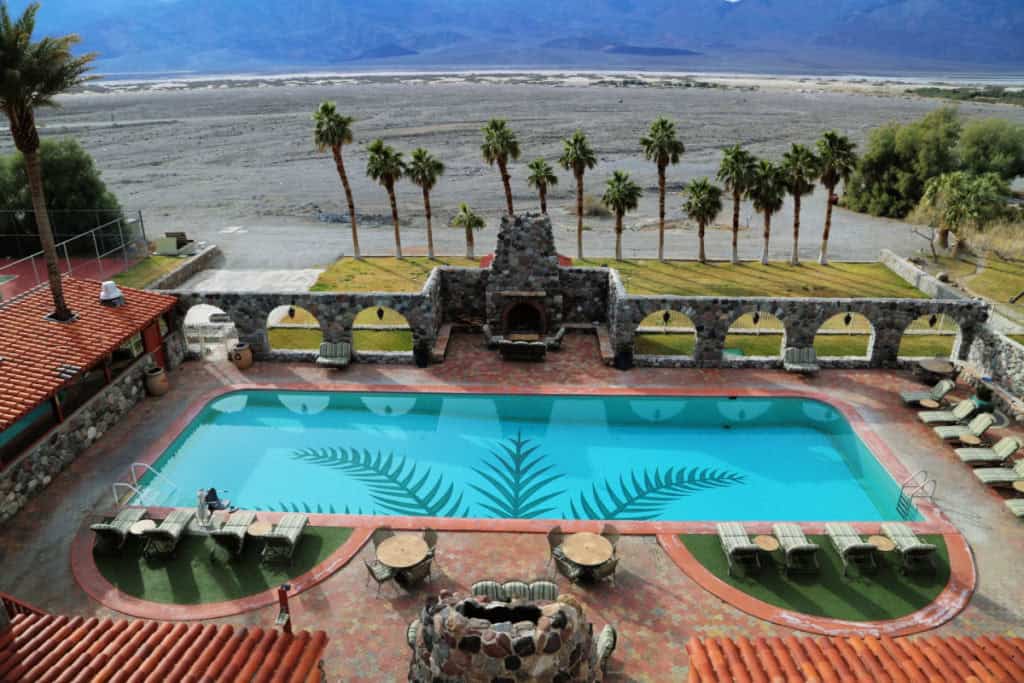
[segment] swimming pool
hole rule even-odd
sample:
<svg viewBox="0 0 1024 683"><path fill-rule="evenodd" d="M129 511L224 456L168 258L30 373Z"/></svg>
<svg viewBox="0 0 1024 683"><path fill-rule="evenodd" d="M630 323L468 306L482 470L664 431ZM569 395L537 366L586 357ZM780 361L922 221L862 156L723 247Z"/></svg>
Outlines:
<svg viewBox="0 0 1024 683"><path fill-rule="evenodd" d="M158 473L142 478L141 504L192 507L197 489L215 485L236 506L253 509L410 516L691 521L879 521L905 519L896 510L899 487L834 406L806 398L574 396L413 393L306 392L255 390L229 393L209 402L153 465ZM910 519L922 519L915 509Z"/></svg>

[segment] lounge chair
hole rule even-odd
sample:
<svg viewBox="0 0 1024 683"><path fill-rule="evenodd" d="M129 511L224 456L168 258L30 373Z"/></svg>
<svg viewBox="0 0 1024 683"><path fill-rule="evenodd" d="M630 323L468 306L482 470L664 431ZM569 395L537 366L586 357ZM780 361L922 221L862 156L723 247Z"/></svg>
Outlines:
<svg viewBox="0 0 1024 683"><path fill-rule="evenodd" d="M590 572L590 578L595 582L607 579L610 580L613 586L615 585L615 573L617 566L618 558L613 557L600 565L593 568Z"/></svg>
<svg viewBox="0 0 1024 683"><path fill-rule="evenodd" d="M516 580L510 580L502 584L502 591L505 596L506 600L518 599L519 600L530 600L530 588L528 584L522 581Z"/></svg>
<svg viewBox="0 0 1024 683"><path fill-rule="evenodd" d="M608 663L617 643L617 633L613 625L607 624L599 635L595 649L596 658L602 675L606 675Z"/></svg>
<svg viewBox="0 0 1024 683"><path fill-rule="evenodd" d="M473 596L486 597L492 600L504 602L506 598L502 585L496 581L492 580L482 580L473 584L471 588L471 592Z"/></svg>
<svg viewBox="0 0 1024 683"><path fill-rule="evenodd" d="M415 651L416 643L421 623L419 619L414 619L409 625L407 629L407 642L410 648Z"/></svg>
<svg viewBox="0 0 1024 683"><path fill-rule="evenodd" d="M740 564L749 572L752 568L761 570L760 548L751 542L742 524L736 523L723 523L717 525L717 530L723 551L727 559L729 576L733 575L734 564Z"/></svg>
<svg viewBox="0 0 1024 683"><path fill-rule="evenodd" d="M143 535L146 540L146 544L143 552L146 557L158 557L173 556L177 545L188 525L195 515L195 509L174 510L155 528L146 530Z"/></svg>
<svg viewBox="0 0 1024 683"><path fill-rule="evenodd" d="M95 533L94 544L94 550L101 553L118 551L124 546L132 526L146 516L147 512L146 508L124 508L114 518L108 522L92 524L89 528Z"/></svg>
<svg viewBox="0 0 1024 683"><path fill-rule="evenodd" d="M1016 516L1020 518L1024 518L1024 498L1015 498L1011 499L1008 499L1004 501L1008 509Z"/></svg>
<svg viewBox="0 0 1024 683"><path fill-rule="evenodd" d="M264 546L262 554L262 562L291 561L296 547L303 531L308 523L308 517L300 513L286 513L274 527L272 531L264 536Z"/></svg>
<svg viewBox="0 0 1024 683"><path fill-rule="evenodd" d="M1004 467L982 468L972 470L978 479L985 484L992 486L1001 486L1010 487L1017 481L1024 480L1024 458L1013 463L1012 467Z"/></svg>
<svg viewBox="0 0 1024 683"><path fill-rule="evenodd" d="M786 371L791 372L807 374L817 373L820 369L817 360L815 348L811 347L800 348L794 347L786 347L784 354L784 359L783 366Z"/></svg>
<svg viewBox="0 0 1024 683"><path fill-rule="evenodd" d="M782 523L773 525L773 533L778 540L785 557L785 571L787 575L790 570L804 570L816 572L820 569L817 554L819 549L818 545L809 541L799 525L790 523Z"/></svg>
<svg viewBox="0 0 1024 683"><path fill-rule="evenodd" d="M933 429L939 437L946 440L955 439L959 439L963 436L968 435L972 435L981 438L988 429L994 424L995 420L991 413L981 413L972 419L968 425L949 425L934 427Z"/></svg>
<svg viewBox="0 0 1024 683"><path fill-rule="evenodd" d="M529 599L533 601L556 601L559 594L559 590L557 584L551 581L543 580L533 581L529 586L530 594Z"/></svg>
<svg viewBox="0 0 1024 683"><path fill-rule="evenodd" d="M377 595L379 596L382 585L394 579L394 570L386 565L375 559L371 561L364 561L368 574L367 583L372 578L377 584Z"/></svg>
<svg viewBox="0 0 1024 683"><path fill-rule="evenodd" d="M210 537L220 546L226 549L232 558L238 557L242 552L247 533L248 527L255 522L257 515L255 511L238 511L231 514L223 526L210 532Z"/></svg>
<svg viewBox="0 0 1024 683"><path fill-rule="evenodd" d="M955 388L955 382L948 379L942 379L928 391L907 391L899 393L903 403L909 405L918 403L925 400L930 400L941 403L946 396Z"/></svg>
<svg viewBox="0 0 1024 683"><path fill-rule="evenodd" d="M990 448L959 448L954 450L963 462L972 465L987 465L994 466L999 465L1007 461L1021 448L1022 444L1020 440L1014 437L1004 437Z"/></svg>
<svg viewBox="0 0 1024 683"><path fill-rule="evenodd" d="M919 419L926 424L960 423L967 420L974 414L977 409L976 404L969 399L960 402L951 410L929 410L918 412Z"/></svg>
<svg viewBox="0 0 1024 683"><path fill-rule="evenodd" d="M855 564L862 573L866 568L877 569L876 553L877 549L874 545L865 542L849 523L829 523L825 525L826 533L831 540L834 547L840 556L844 567L844 576L848 575L848 570L851 564Z"/></svg>
<svg viewBox="0 0 1024 683"><path fill-rule="evenodd" d="M341 341L339 342L322 342L320 346L319 354L316 360L317 366L332 368L345 368L351 361L352 347L349 342Z"/></svg>
<svg viewBox="0 0 1024 683"><path fill-rule="evenodd" d="M881 527L882 533L894 542L902 560L901 570L905 573L910 572L925 565L931 571L935 571L934 556L937 549L935 545L922 542L908 526L902 523L883 523Z"/></svg>

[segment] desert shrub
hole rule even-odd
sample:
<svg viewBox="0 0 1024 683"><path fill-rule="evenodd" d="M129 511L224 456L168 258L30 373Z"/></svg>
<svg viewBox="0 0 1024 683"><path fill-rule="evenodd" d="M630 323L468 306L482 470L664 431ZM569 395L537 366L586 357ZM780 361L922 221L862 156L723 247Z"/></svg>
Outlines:
<svg viewBox="0 0 1024 683"><path fill-rule="evenodd" d="M979 175L993 172L1007 181L1024 174L1024 125L1001 119L989 118L969 122L964 126L958 147L958 152L963 170Z"/></svg>
<svg viewBox="0 0 1024 683"><path fill-rule="evenodd" d="M601 200L601 198L590 194L584 193L583 200L583 215L587 217L596 217L607 218L613 216ZM575 197L573 201L567 206L567 210L574 215L576 211Z"/></svg>

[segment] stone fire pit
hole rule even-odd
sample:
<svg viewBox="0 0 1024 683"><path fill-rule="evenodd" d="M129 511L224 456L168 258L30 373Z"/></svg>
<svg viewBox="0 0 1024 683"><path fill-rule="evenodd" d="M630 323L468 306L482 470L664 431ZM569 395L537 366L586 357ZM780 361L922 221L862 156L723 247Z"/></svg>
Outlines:
<svg viewBox="0 0 1024 683"><path fill-rule="evenodd" d="M409 679L415 683L515 683L521 681L544 683L588 682L601 680L593 646L593 626L585 620L582 608L571 596L560 596L556 602L516 601L512 603L496 602L479 597L461 598L443 593L440 599L430 598L421 615L421 624L415 636Z"/></svg>

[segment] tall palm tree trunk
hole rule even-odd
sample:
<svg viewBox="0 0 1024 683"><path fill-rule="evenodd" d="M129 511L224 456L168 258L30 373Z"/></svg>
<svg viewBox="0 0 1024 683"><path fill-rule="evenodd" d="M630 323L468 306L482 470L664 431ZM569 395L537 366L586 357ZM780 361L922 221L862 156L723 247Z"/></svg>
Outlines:
<svg viewBox="0 0 1024 683"><path fill-rule="evenodd" d="M659 163L658 168L659 198L659 226L658 249L658 261L664 261L664 244L665 222L665 201L666 187L665 166Z"/></svg>
<svg viewBox="0 0 1024 683"><path fill-rule="evenodd" d="M65 301L54 239L48 216L43 186L40 157L39 159L37 147L29 151L22 150L26 166L26 170L38 232L44 256L49 284L54 303L54 316L57 320L66 321L72 318L72 313Z"/></svg>
<svg viewBox="0 0 1024 683"><path fill-rule="evenodd" d="M834 186L828 187L824 228L818 262L821 265L827 265L828 261L827 256L828 241L829 241L832 218L833 205L832 198L833 198Z"/></svg>
<svg viewBox="0 0 1024 683"><path fill-rule="evenodd" d="M359 244L354 201L344 164L340 146L334 146L332 151L337 171L340 177L345 193L349 211L352 236L353 252L354 259L361 259L361 254Z"/></svg>
<svg viewBox="0 0 1024 683"><path fill-rule="evenodd" d="M576 174L577 188L577 199L576 203L577 213L577 258L583 261L583 194L584 190L583 183L583 173Z"/></svg>
<svg viewBox="0 0 1024 683"><path fill-rule="evenodd" d="M512 194L510 184L510 176L507 170L507 165L505 161L499 159L498 164L504 189L508 213L510 216L514 214Z"/></svg>
<svg viewBox="0 0 1024 683"><path fill-rule="evenodd" d="M616 216L615 232L616 236L615 258L618 262L622 260L622 243L623 221L623 214L617 211Z"/></svg>
<svg viewBox="0 0 1024 683"><path fill-rule="evenodd" d="M733 200L734 204L733 208L732 227L732 244L731 263L736 265L739 261L738 250L738 239L740 208L740 193L737 191L733 191Z"/></svg>
<svg viewBox="0 0 1024 683"><path fill-rule="evenodd" d="M473 229L469 226L465 227L466 233L466 257L469 259L475 259L474 250L474 240Z"/></svg>
<svg viewBox="0 0 1024 683"><path fill-rule="evenodd" d="M541 213L547 215L546 196L546 184L540 184L539 188L539 192Z"/></svg>
<svg viewBox="0 0 1024 683"><path fill-rule="evenodd" d="M423 188L423 195L425 210L427 233L428 258L433 259L435 255L432 234L432 215L430 202L429 191L425 188Z"/></svg>
<svg viewBox="0 0 1024 683"><path fill-rule="evenodd" d="M705 228L706 226L704 222L700 222L698 228L699 248L698 259L701 264L706 263L705 246Z"/></svg>
<svg viewBox="0 0 1024 683"><path fill-rule="evenodd" d="M396 252L396 257L400 259L403 258L400 234L400 226L396 198L393 187L389 187L387 190L388 192L392 214Z"/></svg>
<svg viewBox="0 0 1024 683"><path fill-rule="evenodd" d="M793 236L793 244L791 258L791 265L799 265L799 242L800 222L801 198L797 192L794 196L794 213Z"/></svg>
<svg viewBox="0 0 1024 683"><path fill-rule="evenodd" d="M763 246L761 260L762 265L768 265L769 244L771 227L771 211L764 211L764 221Z"/></svg>

